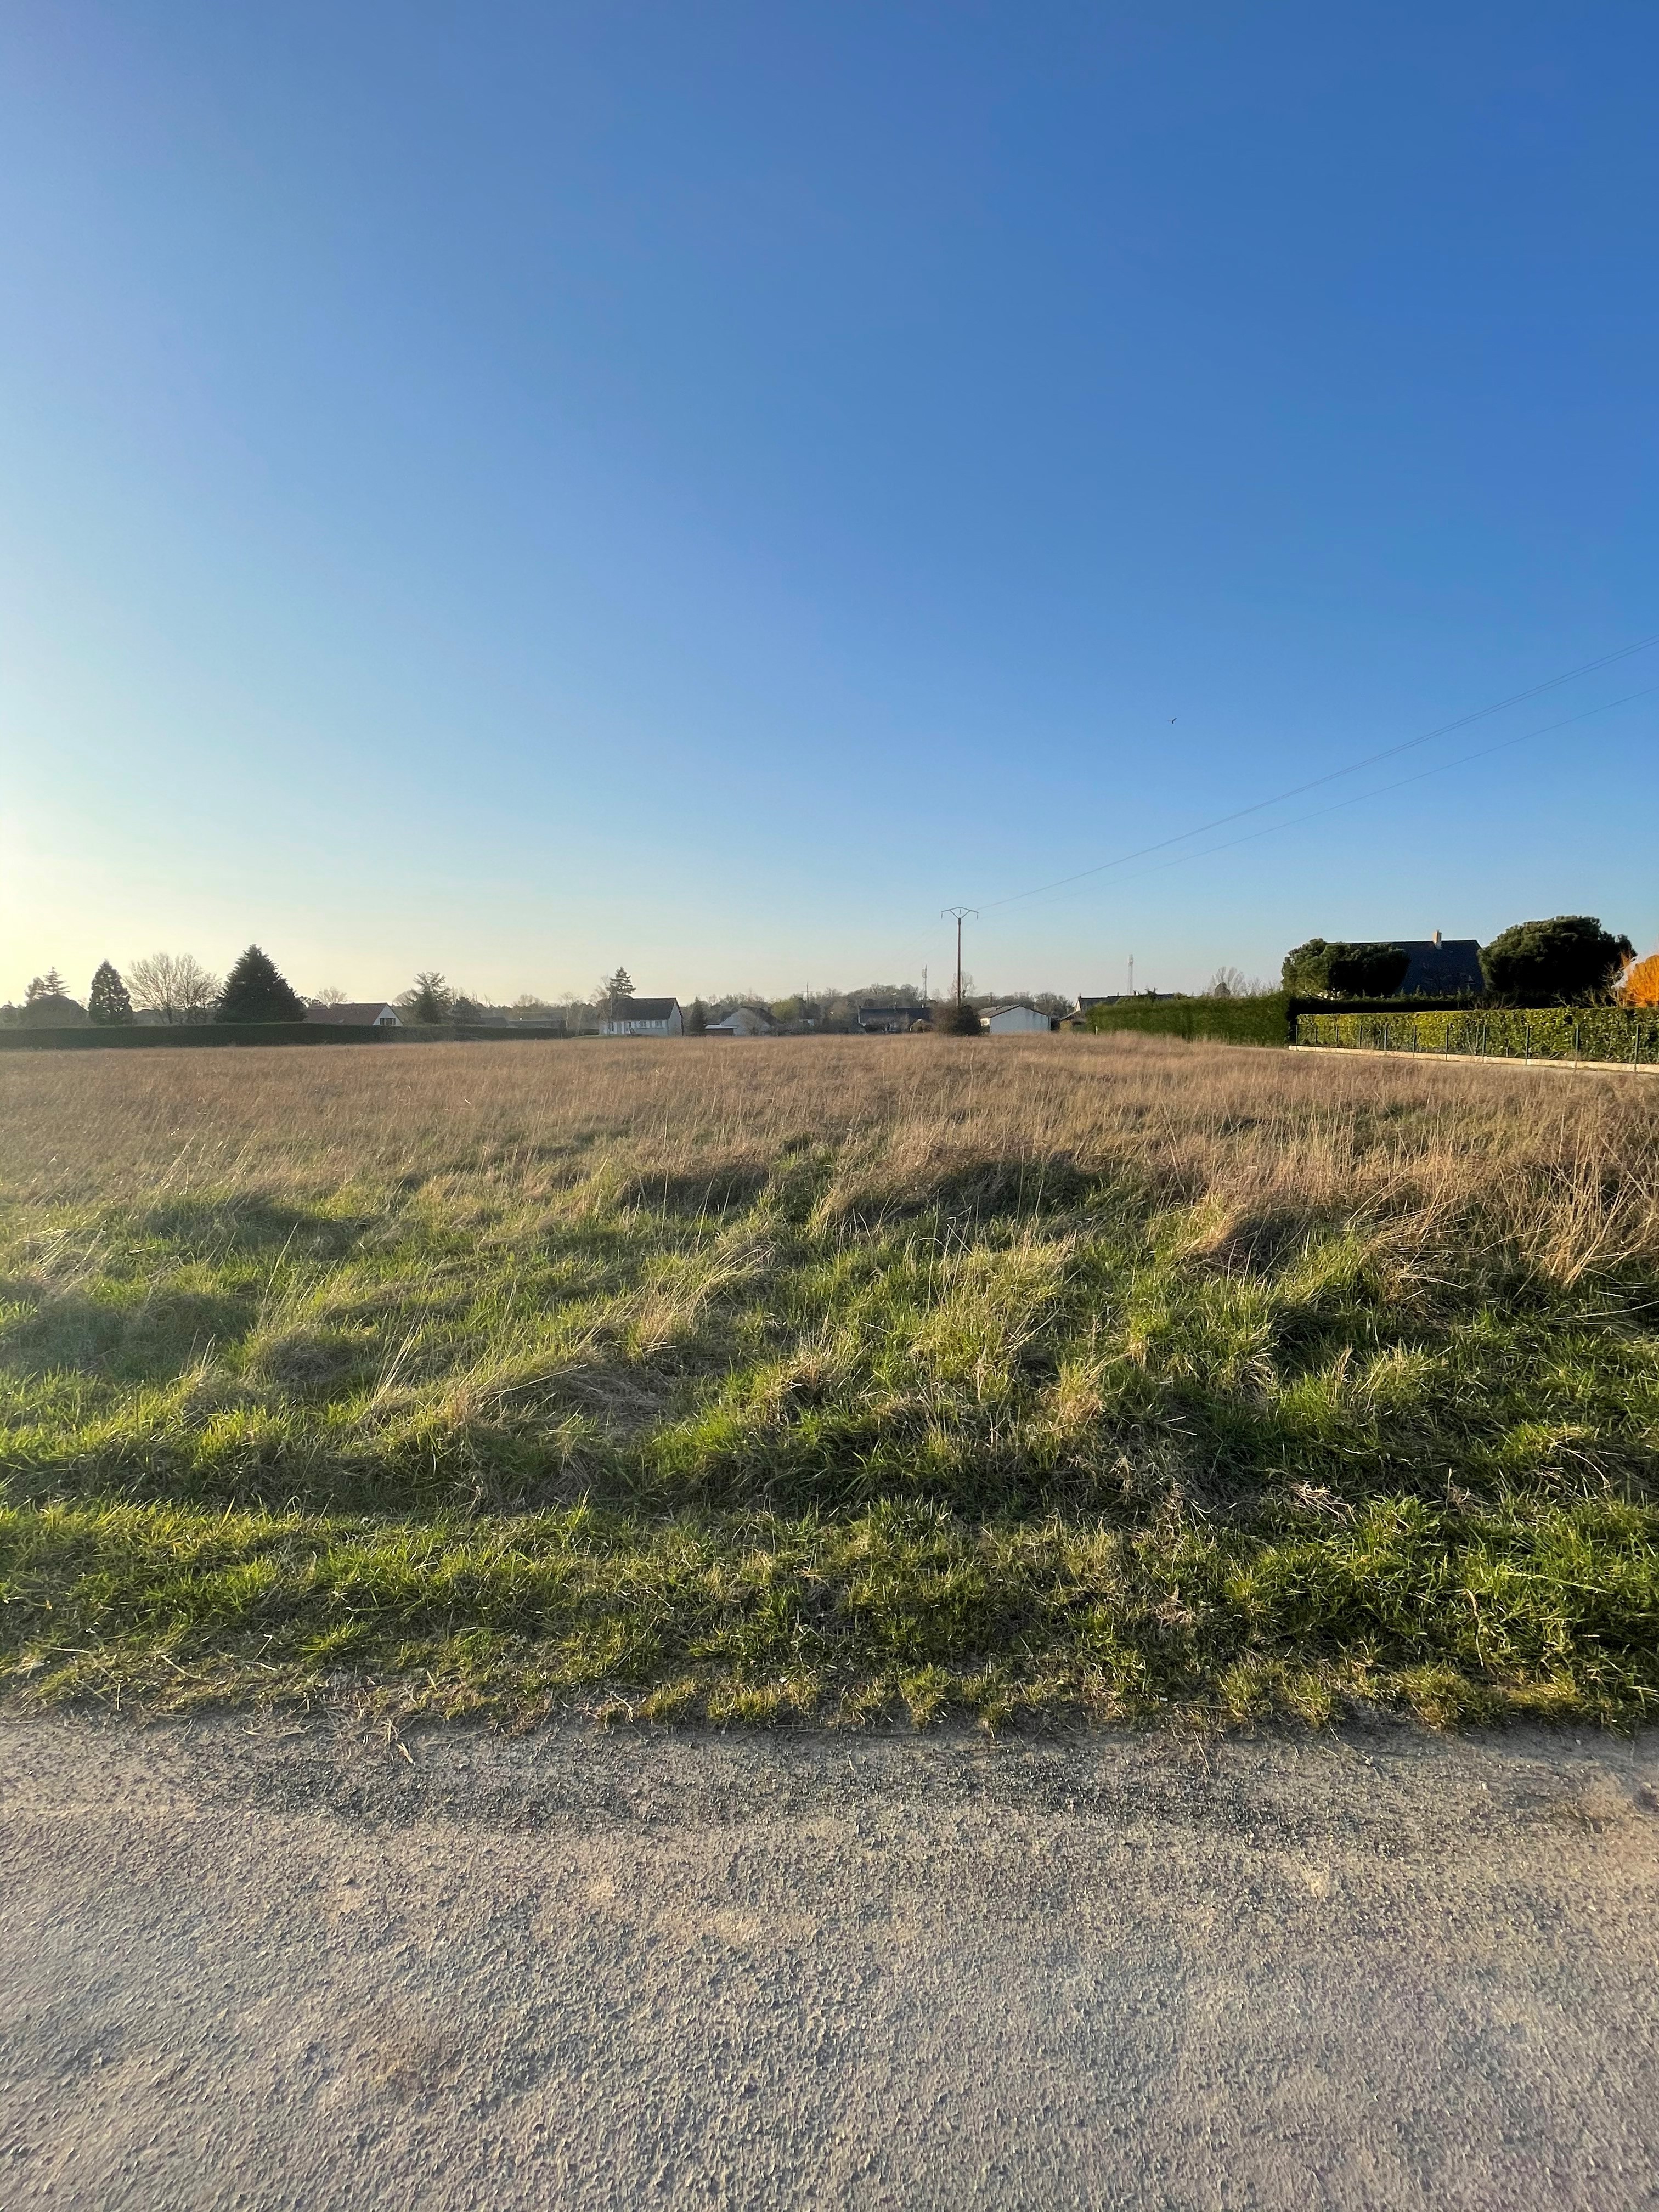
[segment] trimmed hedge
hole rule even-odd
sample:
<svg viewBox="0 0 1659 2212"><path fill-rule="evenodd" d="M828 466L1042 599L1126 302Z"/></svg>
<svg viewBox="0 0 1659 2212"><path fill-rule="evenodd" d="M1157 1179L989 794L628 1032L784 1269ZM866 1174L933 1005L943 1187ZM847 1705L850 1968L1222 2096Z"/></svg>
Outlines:
<svg viewBox="0 0 1659 2212"><path fill-rule="evenodd" d="M1659 1010L1556 1006L1539 1009L1494 1008L1430 1012L1299 1012L1296 1019L1296 1043L1322 1047L1555 1060L1639 1064L1659 1062Z"/></svg>
<svg viewBox="0 0 1659 2212"><path fill-rule="evenodd" d="M1291 1001L1284 993L1251 998L1224 999L1206 997L1130 1000L1094 1006L1084 1018L1083 1027L1096 1033L1125 1030L1247 1044L1284 1047L1289 1042Z"/></svg>
<svg viewBox="0 0 1659 2212"><path fill-rule="evenodd" d="M0 1050L177 1048L255 1046L422 1043L444 1041L562 1040L565 1032L545 1025L494 1024L477 1025L405 1025L394 1030L369 1024L301 1023L100 1025L33 1029L23 1026L0 1028Z"/></svg>
<svg viewBox="0 0 1659 2212"><path fill-rule="evenodd" d="M301 1021L266 1024L203 1024L96 1025L29 1030L22 1027L0 1029L0 1049L121 1049L225 1046L347 1043L378 1041L385 1033L369 1025L322 1024Z"/></svg>

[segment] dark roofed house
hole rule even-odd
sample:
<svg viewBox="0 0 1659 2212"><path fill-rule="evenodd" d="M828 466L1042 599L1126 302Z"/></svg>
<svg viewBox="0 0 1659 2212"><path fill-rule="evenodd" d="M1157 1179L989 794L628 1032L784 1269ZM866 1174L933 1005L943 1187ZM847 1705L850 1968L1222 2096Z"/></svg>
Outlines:
<svg viewBox="0 0 1659 2212"><path fill-rule="evenodd" d="M346 1002L331 1006L312 1005L307 1008L306 1020L333 1024L393 1028L403 1026L402 1018L394 1007L384 1002Z"/></svg>
<svg viewBox="0 0 1659 2212"><path fill-rule="evenodd" d="M888 1006L860 1005L855 1008L854 1018L859 1030L872 1034L892 1034L911 1031L917 1024L931 1023L930 1009L920 1005Z"/></svg>
<svg viewBox="0 0 1659 2212"><path fill-rule="evenodd" d="M601 1024L601 1033L606 1036L678 1036L684 1034L684 1015L678 1001L673 998L647 999L619 999L607 1005Z"/></svg>
<svg viewBox="0 0 1659 2212"><path fill-rule="evenodd" d="M1487 986L1480 963L1480 945L1476 939L1447 940L1437 931L1429 941L1389 940L1408 956L1410 963L1399 989L1399 995L1450 997L1484 994Z"/></svg>

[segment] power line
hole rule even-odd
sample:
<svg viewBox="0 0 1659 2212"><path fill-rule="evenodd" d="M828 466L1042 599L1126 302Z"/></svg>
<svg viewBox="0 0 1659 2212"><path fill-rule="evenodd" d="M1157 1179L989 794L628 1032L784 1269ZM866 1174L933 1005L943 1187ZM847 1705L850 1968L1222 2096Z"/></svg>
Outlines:
<svg viewBox="0 0 1659 2212"><path fill-rule="evenodd" d="M1176 834L1066 876L988 903L987 912L1060 889L1197 837L1370 766L1431 742L1578 678L1648 650L1659 644L1657 635L1583 665L1481 708L1447 722L1414 738L1382 750L1188 830ZM1483 757L1478 753L1465 757L1473 758ZM1533 732L1526 734L1539 735L1547 732ZM1614 705L1626 702L1620 701L1609 703ZM1561 723L1549 727L1566 726ZM1646 696L1641 692L1630 696Z"/></svg>
<svg viewBox="0 0 1659 2212"><path fill-rule="evenodd" d="M1441 762L1384 786L1356 794L1284 822L1273 823L1195 853L1178 855L1142 872L1147 874L1211 856L1367 801L1534 738L1553 732L1632 702L1659 694L1659 684L1599 705L1539 729L1521 732L1447 762Z"/></svg>

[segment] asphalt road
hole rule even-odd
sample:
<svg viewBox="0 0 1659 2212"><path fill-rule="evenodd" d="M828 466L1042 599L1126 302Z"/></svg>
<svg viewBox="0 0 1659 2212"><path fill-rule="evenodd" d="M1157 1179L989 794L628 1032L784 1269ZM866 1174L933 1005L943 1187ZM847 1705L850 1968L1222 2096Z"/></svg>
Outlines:
<svg viewBox="0 0 1659 2212"><path fill-rule="evenodd" d="M1603 2208L1659 2204L1659 1741L1535 1736L1450 1741L1403 1729L1194 1747L1128 1736L996 1747L969 1738L413 1734L402 1747L363 1723L222 1721L193 1728L16 1718L0 1723L0 2206L343 2209L685 2206L1131 2207Z"/></svg>

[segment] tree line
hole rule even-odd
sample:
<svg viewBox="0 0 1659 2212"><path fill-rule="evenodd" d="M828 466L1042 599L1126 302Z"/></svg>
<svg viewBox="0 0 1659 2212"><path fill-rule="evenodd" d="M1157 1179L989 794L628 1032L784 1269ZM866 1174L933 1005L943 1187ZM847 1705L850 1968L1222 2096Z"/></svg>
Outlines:
<svg viewBox="0 0 1659 2212"><path fill-rule="evenodd" d="M348 1000L345 991L331 985L306 998L294 988L258 945L249 946L222 979L189 953L159 952L132 960L123 972L106 958L95 970L84 1000L76 998L55 966L31 979L21 1003L0 1005L0 1024L44 1027L133 1024L142 1013L167 1024L297 1021ZM441 970L423 969L391 1002L407 1022L421 1024L465 1024L491 1018L561 1026L572 1033L599 1030L635 992L627 968L620 965L593 985L586 998L570 993L549 1000L527 992L503 1008L451 984ZM693 1000L685 1009L687 1030L696 1035L742 1006L761 1012L777 1028L806 1031L853 1027L858 1006L927 1006L940 1018L945 1003L914 983L872 982L851 991L807 988L778 999L744 990ZM965 975L963 1001L969 1010L1013 998L1056 1015L1068 1012L1073 1001L1052 992L983 994Z"/></svg>
<svg viewBox="0 0 1659 2212"><path fill-rule="evenodd" d="M76 999L55 966L31 979L22 1003L0 1006L0 1023L35 1026L132 1024L142 1012L168 1024L292 1022L345 1000L345 993L331 986L307 1000L296 992L259 945L250 945L222 980L189 954L159 952L133 960L124 975L106 958L94 972L84 1003ZM1659 1003L1659 954L1637 963L1630 938L1607 931L1595 916L1568 915L1516 924L1479 949L1487 992L1517 1004L1576 1003L1615 994L1630 1003ZM492 1010L470 993L452 988L440 970L422 969L393 1003L409 1022L434 1024L477 1022L494 1012L522 1021L596 1030L635 994L632 978L620 964L582 1000L572 994L550 1001L525 993L507 1008ZM938 1024L947 1018L948 1003L912 984L880 982L853 991L805 989L777 1000L744 991L690 1002L686 1027L694 1035L743 1006L787 1030L850 1028L858 1006L927 1006ZM1293 997L1384 998L1396 994L1409 968L1409 956L1398 944L1312 939L1292 949L1283 963L1280 987ZM1204 995L1224 999L1263 996L1267 987L1225 965L1215 971ZM1038 992L1001 994L1047 1013L1065 1014L1073 1002L1056 994ZM963 1017L996 1001L963 976Z"/></svg>
<svg viewBox="0 0 1659 2212"><path fill-rule="evenodd" d="M33 1026L70 1026L87 1022L104 1025L131 1024L140 1012L152 1013L167 1024L283 1022L305 1019L309 1008L263 951L251 945L222 980L188 954L156 953L131 961L125 975L106 958L94 973L84 1003L76 999L55 966L30 980L22 1003L0 1006L0 1022Z"/></svg>

